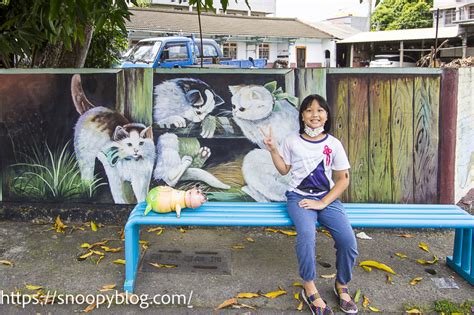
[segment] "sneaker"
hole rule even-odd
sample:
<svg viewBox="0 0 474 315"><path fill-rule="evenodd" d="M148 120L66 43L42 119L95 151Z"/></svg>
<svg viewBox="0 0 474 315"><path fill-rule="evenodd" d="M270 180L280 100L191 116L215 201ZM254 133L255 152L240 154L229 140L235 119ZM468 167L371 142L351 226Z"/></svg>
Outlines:
<svg viewBox="0 0 474 315"><path fill-rule="evenodd" d="M342 311L347 314L357 314L358 312L358 308L354 301L352 300L352 296L350 301L347 301L340 298L340 294L344 293L349 294L349 292L347 288L336 288L336 285L334 288L334 292L336 296L339 300L339 306Z"/></svg>
<svg viewBox="0 0 474 315"><path fill-rule="evenodd" d="M326 307L318 307L311 303L320 297L321 299L320 294L316 293L307 297L305 289L303 287L301 294L303 298L303 299L310 309L311 313L314 315L333 315L333 312L326 302L326 301L322 300L326 303Z"/></svg>

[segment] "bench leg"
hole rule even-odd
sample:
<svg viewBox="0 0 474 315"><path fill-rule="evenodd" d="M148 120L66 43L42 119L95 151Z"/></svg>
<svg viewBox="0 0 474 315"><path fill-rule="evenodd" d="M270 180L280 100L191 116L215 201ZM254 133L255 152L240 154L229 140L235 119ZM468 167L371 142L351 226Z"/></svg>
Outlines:
<svg viewBox="0 0 474 315"><path fill-rule="evenodd" d="M137 273L139 254L140 254L139 243L139 225L132 222L128 222L125 227L125 274L124 291L128 292L133 293Z"/></svg>
<svg viewBox="0 0 474 315"><path fill-rule="evenodd" d="M453 256L447 257L446 261L447 265L466 280L472 285L474 285L474 252L473 248L474 242L474 229L456 229L455 234L454 248L453 252Z"/></svg>

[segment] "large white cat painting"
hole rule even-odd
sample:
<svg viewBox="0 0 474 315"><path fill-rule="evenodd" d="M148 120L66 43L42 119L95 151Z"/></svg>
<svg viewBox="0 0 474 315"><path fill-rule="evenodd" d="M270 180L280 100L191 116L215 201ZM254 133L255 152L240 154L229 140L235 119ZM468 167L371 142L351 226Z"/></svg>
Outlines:
<svg viewBox="0 0 474 315"><path fill-rule="evenodd" d="M242 168L243 177L246 183L242 190L254 199L261 202L276 201L286 201L285 192L290 179L289 175L283 176L279 174L272 161L270 153L266 150L263 141L264 137L261 130L267 130L271 127L274 140L280 145L285 138L299 129L298 116L298 110L290 102L296 103L297 99L284 93L280 88L276 90L276 83L272 82L264 86L256 85L248 85L228 86L232 96L232 107L233 119L240 128L245 137L260 147L249 152L244 158Z"/></svg>

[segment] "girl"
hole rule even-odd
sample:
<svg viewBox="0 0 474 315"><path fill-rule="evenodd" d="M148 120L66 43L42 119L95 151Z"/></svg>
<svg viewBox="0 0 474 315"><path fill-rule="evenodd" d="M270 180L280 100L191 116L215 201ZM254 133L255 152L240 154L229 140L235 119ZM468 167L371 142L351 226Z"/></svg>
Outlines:
<svg viewBox="0 0 474 315"><path fill-rule="evenodd" d="M316 221L329 230L335 241L337 274L334 288L341 310L346 313L353 314L357 313L357 307L348 293L347 285L352 276L352 269L358 254L356 240L342 204L338 198L349 185L349 171L350 165L346 154L340 141L328 133L331 126L331 119L330 110L326 101L323 97L315 94L307 96L303 101L299 111L299 132L288 136L279 148L273 139L271 129L266 133L262 132L265 138L264 142L271 155L276 168L283 176L291 171L291 181L286 193L288 213L297 230L296 251L299 267L299 272L304 282L302 296L313 314L332 314L332 311L318 293L314 280L316 276L315 237L316 239L315 225Z"/></svg>

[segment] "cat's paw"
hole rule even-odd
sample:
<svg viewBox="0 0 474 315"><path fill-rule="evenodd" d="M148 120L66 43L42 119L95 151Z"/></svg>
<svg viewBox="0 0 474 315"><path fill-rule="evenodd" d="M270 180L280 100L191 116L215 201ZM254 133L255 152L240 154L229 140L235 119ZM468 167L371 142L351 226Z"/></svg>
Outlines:
<svg viewBox="0 0 474 315"><path fill-rule="evenodd" d="M205 118L201 123L202 129L200 135L204 138L212 138L214 135L216 128L216 117L210 115L206 117Z"/></svg>
<svg viewBox="0 0 474 315"><path fill-rule="evenodd" d="M172 116L167 118L166 118L159 121L158 124L161 128L170 128L174 125L177 128L182 128L186 127L186 119L180 116Z"/></svg>
<svg viewBox="0 0 474 315"><path fill-rule="evenodd" d="M198 152L200 159L204 162L210 157L211 153L211 152L210 148L206 147L201 147Z"/></svg>

